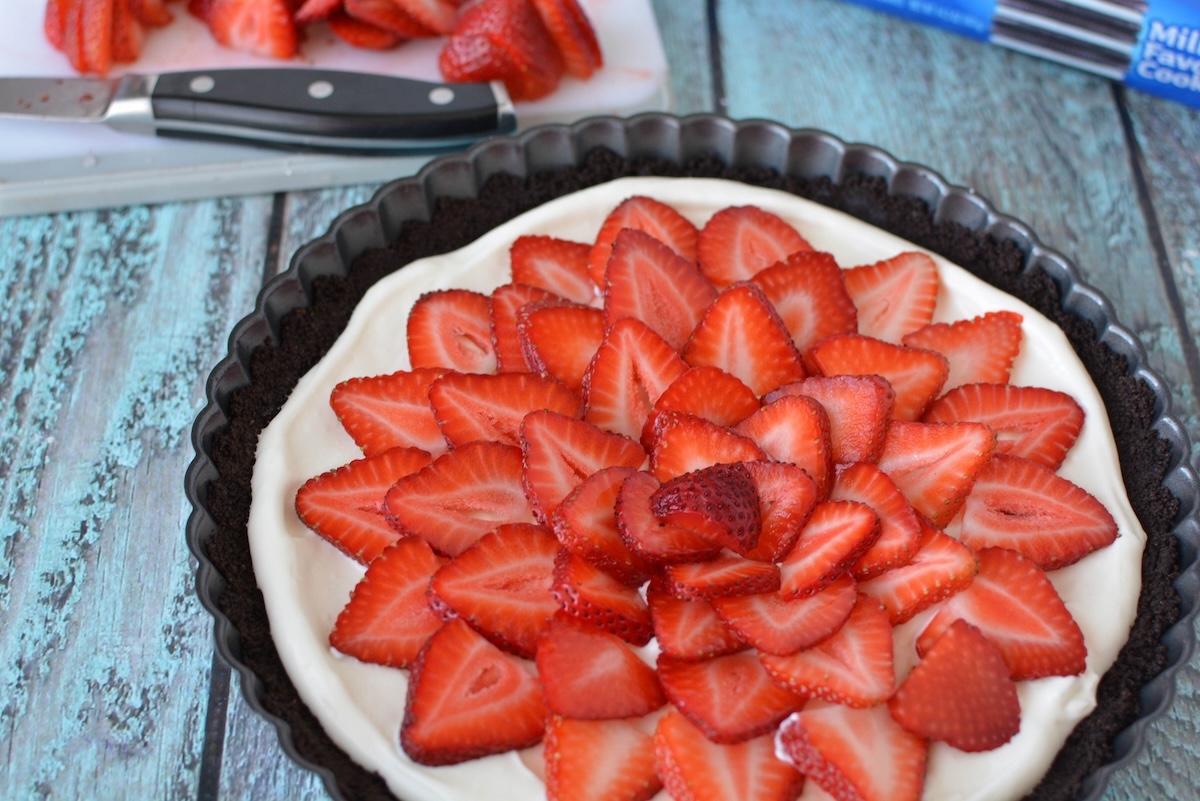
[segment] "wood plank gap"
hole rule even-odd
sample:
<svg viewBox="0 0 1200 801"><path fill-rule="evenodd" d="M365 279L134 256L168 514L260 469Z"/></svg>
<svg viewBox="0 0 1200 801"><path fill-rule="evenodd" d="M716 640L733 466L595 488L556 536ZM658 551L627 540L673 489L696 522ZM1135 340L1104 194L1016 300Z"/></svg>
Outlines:
<svg viewBox="0 0 1200 801"><path fill-rule="evenodd" d="M1184 359L1193 386L1200 386L1200 348L1197 344L1195 334L1190 330L1184 302L1177 286L1162 230L1150 191L1145 155L1140 145L1126 98L1125 89L1116 83L1112 84L1114 98L1125 139L1139 204L1148 229L1148 234L1171 313L1180 332L1180 344Z"/></svg>
<svg viewBox="0 0 1200 801"><path fill-rule="evenodd" d="M718 0L706 0L707 33L709 41L709 50L712 75L712 87L714 107L717 114L728 115L728 99L726 93L722 57L719 17Z"/></svg>
<svg viewBox="0 0 1200 801"><path fill-rule="evenodd" d="M206 714L204 740L197 791L197 801L217 801L220 792L229 696L231 689L231 669L214 649L210 678L209 696Z"/></svg>
<svg viewBox="0 0 1200 801"><path fill-rule="evenodd" d="M286 206L286 192L276 192L273 197L272 206L267 235L267 243L262 271L262 276L264 284L280 272L285 265L280 265L280 251L283 233L283 223Z"/></svg>

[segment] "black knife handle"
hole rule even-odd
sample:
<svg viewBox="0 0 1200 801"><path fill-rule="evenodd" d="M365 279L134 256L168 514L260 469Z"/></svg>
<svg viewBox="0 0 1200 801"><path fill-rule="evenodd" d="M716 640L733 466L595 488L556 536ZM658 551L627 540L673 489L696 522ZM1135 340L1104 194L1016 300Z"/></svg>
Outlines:
<svg viewBox="0 0 1200 801"><path fill-rule="evenodd" d="M344 149L436 149L458 146L490 134L510 132L516 125L506 95L489 84L439 84L384 75L301 68L209 70L168 73L158 76L150 100L159 134L246 139L279 146Z"/></svg>

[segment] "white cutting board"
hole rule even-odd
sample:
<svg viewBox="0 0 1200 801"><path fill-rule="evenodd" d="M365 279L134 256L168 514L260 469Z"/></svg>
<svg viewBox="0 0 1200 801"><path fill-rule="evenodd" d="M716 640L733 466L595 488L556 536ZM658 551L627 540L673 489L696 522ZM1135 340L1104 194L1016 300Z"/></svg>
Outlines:
<svg viewBox="0 0 1200 801"><path fill-rule="evenodd" d="M363 157L298 154L242 146L190 142L119 133L98 125L0 119L0 217L27 214L383 181L415 173L430 157L422 156ZM670 108L666 59L649 0L580 0L596 29L606 63L588 82L566 77L556 91L542 100L515 104L521 129L547 122L567 122L598 114L623 115ZM311 66L399 75L433 81L441 81L436 62L443 39L415 40L383 53L346 46L322 25L311 27L299 57L286 63L224 49L214 41L205 26L186 12L186 2L174 2L175 23L148 34L141 58L135 64L114 69L114 73L257 66ZM73 76L65 56L50 47L41 30L45 0L2 0L0 11L0 76Z"/></svg>

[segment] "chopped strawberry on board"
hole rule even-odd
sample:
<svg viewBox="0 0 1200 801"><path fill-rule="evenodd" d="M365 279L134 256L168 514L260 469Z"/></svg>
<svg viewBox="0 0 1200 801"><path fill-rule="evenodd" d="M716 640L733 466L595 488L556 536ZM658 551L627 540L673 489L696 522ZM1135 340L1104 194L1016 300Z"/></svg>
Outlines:
<svg viewBox="0 0 1200 801"><path fill-rule="evenodd" d="M880 522L880 533L878 538L859 559L850 570L857 579L867 579L909 562L919 547L922 531L917 514L895 483L888 475L869 463L857 463L847 467L838 473L829 499L855 501L867 505L878 515Z"/></svg>
<svg viewBox="0 0 1200 801"><path fill-rule="evenodd" d="M1022 339L1022 316L1016 312L1000 311L950 323L933 323L902 337L902 345L933 350L944 355L949 362L950 370L943 391L966 384L985 383L1003 384L1008 382L1013 364L1020 351Z"/></svg>
<svg viewBox="0 0 1200 801"><path fill-rule="evenodd" d="M858 330L861 334L896 344L900 343L904 336L931 323L936 308L939 285L939 281L936 263L927 254L916 252L905 252L873 264L852 268L844 272L845 286L857 309L858 315Z"/></svg>
<svg viewBox="0 0 1200 801"><path fill-rule="evenodd" d="M288 0L189 0L188 11L205 23L218 43L231 49L265 57L287 60L296 55L299 42L299 35Z"/></svg>
<svg viewBox="0 0 1200 801"><path fill-rule="evenodd" d="M754 548L761 531L761 507L754 479L743 463L713 465L690 472L667 481L653 493L650 500L651 511L663 521L695 530L713 543L744 552Z"/></svg>
<svg viewBox="0 0 1200 801"><path fill-rule="evenodd" d="M343 9L347 15L361 22L372 25L393 35L398 41L416 38L425 38L435 36L435 31L411 15L399 0L343 0Z"/></svg>
<svg viewBox="0 0 1200 801"><path fill-rule="evenodd" d="M610 328L588 367L583 382L584 419L608 430L634 438L641 437L647 419L662 393L688 369L676 350L643 322L629 317L618 321Z"/></svg>
<svg viewBox="0 0 1200 801"><path fill-rule="evenodd" d="M509 283L498 287L490 294L491 336L497 359L496 372L528 372L532 369L527 362L522 341L519 332L519 314L526 305L537 303L555 304L565 302L561 297L541 288L525 284Z"/></svg>
<svg viewBox="0 0 1200 801"><path fill-rule="evenodd" d="M488 440L510 445L519 445L521 423L530 411L549 410L571 417L578 416L581 401L577 393L551 378L530 373L479 374L448 372L433 381L429 393L433 413L448 443L453 447L477 440Z"/></svg>
<svg viewBox="0 0 1200 801"><path fill-rule="evenodd" d="M532 666L497 648L460 619L451 619L428 639L410 673L405 714L399 737L405 753L417 763L427 765L448 765L537 744L542 739L547 712Z"/></svg>
<svg viewBox="0 0 1200 801"><path fill-rule="evenodd" d="M297 24L303 26L328 18L337 11L342 8L343 0L304 0L294 14L294 18Z"/></svg>
<svg viewBox="0 0 1200 801"><path fill-rule="evenodd" d="M634 553L651 564L673 564L714 558L721 549L692 529L671 524L658 518L651 510L651 498L661 484L652 473L639 471L627 477L619 490L615 512L618 530L622 539Z"/></svg>
<svg viewBox="0 0 1200 801"><path fill-rule="evenodd" d="M790 333L797 349L804 355L818 342L826 337L857 332L857 312L852 299L846 290L843 272L832 255L822 251L802 250L789 256L785 261L765 269L754 276L750 281L760 287L774 307Z"/></svg>
<svg viewBox="0 0 1200 801"><path fill-rule="evenodd" d="M599 568L561 548L556 560L552 593L563 610L581 620L613 634L634 645L645 645L653 635L653 627L648 605L636 588L623 584Z"/></svg>
<svg viewBox="0 0 1200 801"><path fill-rule="evenodd" d="M703 660L744 650L750 647L728 627L717 613L711 602L703 599L679 599L667 592L660 584L652 582L647 589L647 600L651 611L655 638L663 654L682 660Z"/></svg>
<svg viewBox="0 0 1200 801"><path fill-rule="evenodd" d="M766 454L750 439L700 417L679 412L665 411L655 414L651 438L651 470L660 481L667 481L678 476L717 464L767 459Z"/></svg>
<svg viewBox="0 0 1200 801"><path fill-rule="evenodd" d="M562 57L566 74L585 80L592 76L596 70L603 66L603 57L596 33L587 15L576 0L534 0L534 4Z"/></svg>
<svg viewBox="0 0 1200 801"><path fill-rule="evenodd" d="M781 581L781 594L787 597L803 597L820 592L848 573L867 550L878 540L881 530L879 517L871 507L863 503L847 500L828 500L817 504L794 545L780 563Z"/></svg>
<svg viewBox="0 0 1200 801"><path fill-rule="evenodd" d="M976 478L992 458L996 444L996 434L983 423L926 423L895 420L890 425L877 466L891 478L915 509L939 528L944 528L958 512L972 488Z"/></svg>
<svg viewBox="0 0 1200 801"><path fill-rule="evenodd" d="M460 3L453 0L390 0L420 24L432 31L434 35L446 35L452 32L456 23Z"/></svg>
<svg viewBox="0 0 1200 801"><path fill-rule="evenodd" d="M795 252L812 250L811 246L795 228L778 216L755 206L736 206L724 208L712 215L699 232L697 247L697 259L702 270L717 287L722 288L739 281L749 280L761 271L782 261Z"/></svg>
<svg viewBox="0 0 1200 801"><path fill-rule="evenodd" d="M664 588L677 597L685 599L700 598L711 601L718 598L778 591L780 584L779 568L773 563L751 560L730 552L723 552L714 559L682 564L672 564L664 567L660 579Z"/></svg>
<svg viewBox="0 0 1200 801"><path fill-rule="evenodd" d="M738 637L762 653L785 656L817 644L835 633L848 619L856 603L857 593L854 580L845 575L819 592L802 598L787 598L778 592L713 599L712 604L720 617Z"/></svg>
<svg viewBox="0 0 1200 801"><path fill-rule="evenodd" d="M815 400L802 396L784 396L766 403L757 411L734 427L733 431L754 441L771 460L792 464L804 470L814 480L819 495L826 496L832 483L834 464L829 416L822 405Z"/></svg>
<svg viewBox="0 0 1200 801"><path fill-rule="evenodd" d="M434 380L445 371L427 368L378 376L351 378L336 385L330 396L331 407L346 431L368 457L394 447L416 447L436 457L445 451L447 446L429 402L429 390Z"/></svg>
<svg viewBox="0 0 1200 801"><path fill-rule="evenodd" d="M165 26L174 20L174 14L166 7L166 0L129 0L128 6L134 18L144 25L155 27Z"/></svg>
<svg viewBox="0 0 1200 801"><path fill-rule="evenodd" d="M589 255L589 272L594 282L602 288L614 241L622 230L629 228L643 231L663 243L686 260L695 264L698 234L696 226L669 205L645 196L634 196L622 202L607 215L600 228Z"/></svg>
<svg viewBox="0 0 1200 801"><path fill-rule="evenodd" d="M973 551L951 536L922 520L923 535L918 551L911 561L858 584L859 591L876 599L887 609L893 626L905 622L918 613L968 587L979 570L978 559Z"/></svg>
<svg viewBox="0 0 1200 801"><path fill-rule="evenodd" d="M546 96L557 87L564 72L562 56L531 0L481 0L464 9L452 22L452 31L439 55L439 69L448 81L503 81L512 100L533 100ZM454 13L452 5L435 0L405 0L418 6L427 5L440 12Z"/></svg>
<svg viewBox="0 0 1200 801"><path fill-rule="evenodd" d="M632 586L641 586L652 574L652 566L646 559L632 551L622 538L617 521L616 506L621 487L626 479L638 471L624 467L610 467L599 470L586 478L559 504L552 514L551 526L561 545L576 555L608 573L622 583Z"/></svg>
<svg viewBox="0 0 1200 801"><path fill-rule="evenodd" d="M895 402L895 393L887 380L877 375L854 376L850 375L828 376L814 375L796 383L786 385L764 397L764 403L768 403L784 395L796 394L814 398L826 409L830 425L830 438L835 464L848 464L861 461L876 462L882 447Z"/></svg>
<svg viewBox="0 0 1200 801"><path fill-rule="evenodd" d="M543 744L547 801L647 801L658 793L662 785L655 772L652 735L640 727L638 721L622 720L574 720L552 715L547 725Z"/></svg>
<svg viewBox="0 0 1200 801"><path fill-rule="evenodd" d="M517 238L510 247L511 272L513 281L539 287L577 303L589 305L597 303L600 297L599 285L591 279L588 270L588 259L591 249L591 244L562 239L546 235L524 235Z"/></svg>
<svg viewBox="0 0 1200 801"><path fill-rule="evenodd" d="M365 50L389 50L399 45L404 39L393 32L368 21L349 15L344 9L340 8L330 14L324 21L330 31L348 45Z"/></svg>
<svg viewBox="0 0 1200 801"><path fill-rule="evenodd" d="M490 297L477 292L461 289L444 289L426 293L415 302L407 321L407 343L410 362L413 368L428 367L467 373L494 373L496 369L496 355L491 336Z"/></svg>
<svg viewBox="0 0 1200 801"><path fill-rule="evenodd" d="M363 564L371 562L389 545L401 536L389 523L384 499L389 489L400 479L420 471L430 463L430 455L418 449L398 447L350 463L310 479L297 492L295 503L297 514L304 524L348 555Z"/></svg>
<svg viewBox="0 0 1200 801"><path fill-rule="evenodd" d="M821 342L808 353L817 371L826 376L853 375L877 375L888 381L894 392L893 418L903 420L918 420L928 405L939 395L948 374L949 367L945 357L933 351L906 347L863 335L850 334L831 337Z"/></svg>
<svg viewBox="0 0 1200 801"><path fill-rule="evenodd" d="M517 332L526 364L534 371L551 376L576 391L582 392L585 377L592 359L604 340L606 329L603 311L598 308L572 303L548 302L531 303L518 311Z"/></svg>

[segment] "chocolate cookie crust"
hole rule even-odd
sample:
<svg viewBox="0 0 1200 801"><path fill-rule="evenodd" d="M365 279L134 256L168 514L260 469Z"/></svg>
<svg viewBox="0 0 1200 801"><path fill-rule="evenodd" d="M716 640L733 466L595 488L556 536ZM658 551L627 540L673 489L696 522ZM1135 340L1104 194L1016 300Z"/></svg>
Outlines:
<svg viewBox="0 0 1200 801"><path fill-rule="evenodd" d="M1172 583L1179 570L1178 544L1171 531L1180 504L1162 484L1170 465L1170 446L1153 431L1155 397L1152 388L1130 375L1126 361L1097 339L1092 323L1062 308L1060 286L1044 272L1028 270L1026 254L1012 240L1000 240L951 222L936 222L923 199L889 195L884 179L851 175L836 183L826 178L809 180L783 176L773 171L729 167L713 157L683 163L625 159L603 148L589 153L580 167L538 174L525 179L497 174L485 184L476 199L439 199L430 222L408 222L389 246L363 253L344 276L322 276L313 281L310 305L292 310L280 321L278 338L256 348L250 358L250 383L228 397L227 426L213 437L210 449L218 473L205 502L217 529L203 544L206 554L227 583L216 602L240 635L240 657L264 685L260 695L265 709L289 723L294 748L304 759L332 773L341 794L348 799L394 799L381 778L359 766L335 746L299 698L277 655L252 567L247 532L253 467L258 436L279 410L300 377L316 364L339 336L364 293L380 279L417 259L454 250L530 208L583 188L627 176L713 177L782 190L845 212L942 255L1040 311L1063 329L1095 381L1107 407L1130 499L1148 537L1142 568L1143 587L1134 628L1116 663L1100 681L1097 710L1076 728L1043 780L1027 798L1033 801L1065 801L1076 797L1089 774L1112 758L1112 739L1139 716L1138 690L1168 664L1162 633L1179 618L1179 599Z"/></svg>

